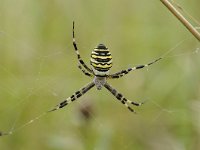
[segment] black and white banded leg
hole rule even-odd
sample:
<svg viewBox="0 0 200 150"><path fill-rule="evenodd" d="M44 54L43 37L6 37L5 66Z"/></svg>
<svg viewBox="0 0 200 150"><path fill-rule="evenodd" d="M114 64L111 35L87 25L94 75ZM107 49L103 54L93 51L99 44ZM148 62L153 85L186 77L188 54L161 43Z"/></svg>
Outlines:
<svg viewBox="0 0 200 150"><path fill-rule="evenodd" d="M144 65L139 65L135 67L126 69L127 70L123 70L113 74L109 75L108 78L114 78L112 79L117 78L118 78L122 77L127 74L131 71L138 70L136 69L141 69L145 67L147 67L153 64L162 59L161 57L157 59L152 62L149 63Z"/></svg>
<svg viewBox="0 0 200 150"><path fill-rule="evenodd" d="M93 81L91 82L90 83L86 85L82 88L74 93L74 94L58 104L59 105L54 106L56 107L50 110L49 111L49 112L54 111L60 109L64 107L70 103L74 101L83 95L87 92L93 87L94 87L95 83Z"/></svg>
<svg viewBox="0 0 200 150"><path fill-rule="evenodd" d="M84 69L82 68L81 64L78 64L78 67L86 76L93 77L94 75L88 72Z"/></svg>
<svg viewBox="0 0 200 150"><path fill-rule="evenodd" d="M79 61L82 66L83 64L83 66L88 72L93 73L93 72L84 62L81 57L75 40L74 26L74 21L73 23L73 44L75 51L77 55L78 61Z"/></svg>
<svg viewBox="0 0 200 150"><path fill-rule="evenodd" d="M144 103L139 103L131 101L127 99L120 93L115 89L107 83L105 83L104 87L110 91L118 100L128 108L131 112L135 112L134 109L131 108L128 104L128 103L133 105L138 106L142 105Z"/></svg>

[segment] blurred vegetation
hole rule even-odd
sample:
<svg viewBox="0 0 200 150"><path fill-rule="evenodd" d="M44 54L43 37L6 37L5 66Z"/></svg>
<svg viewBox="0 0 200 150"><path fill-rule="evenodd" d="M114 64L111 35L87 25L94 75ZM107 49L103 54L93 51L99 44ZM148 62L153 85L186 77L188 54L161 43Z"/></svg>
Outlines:
<svg viewBox="0 0 200 150"><path fill-rule="evenodd" d="M70 95L91 80L84 76L77 67L77 60L72 45L72 21L76 21L75 28L76 39L83 59L89 64L91 50L99 43L103 43L109 47L113 56L114 62L111 72L113 72L133 66L146 63L162 55L182 41L179 45L160 62L146 69L133 72L121 79L108 81L129 99L135 101L146 101L144 105L136 108L137 114L132 114L106 90L98 91L94 88L80 99L61 110L51 113L29 125L18 130L13 135L0 138L0 150L7 150L58 150L133 150L187 150L195 150L200 149L200 74L199 66L200 64L199 53L192 53L200 46L198 42L183 26L162 4L159 0L136 0L132 1L96 0L49 0L0 0L0 130L7 131L20 126L39 115ZM176 1L199 21L200 8L200 1L194 0Z"/></svg>

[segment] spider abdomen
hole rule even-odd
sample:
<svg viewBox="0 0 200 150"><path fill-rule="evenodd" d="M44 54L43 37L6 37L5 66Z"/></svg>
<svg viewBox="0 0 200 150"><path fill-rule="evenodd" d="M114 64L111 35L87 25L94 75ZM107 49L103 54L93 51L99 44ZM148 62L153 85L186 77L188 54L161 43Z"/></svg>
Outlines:
<svg viewBox="0 0 200 150"><path fill-rule="evenodd" d="M111 54L109 50L105 45L101 44L99 44L92 52L90 62L91 65L94 73L97 76L101 76L103 77L108 75L109 74L109 70L112 66L112 58Z"/></svg>

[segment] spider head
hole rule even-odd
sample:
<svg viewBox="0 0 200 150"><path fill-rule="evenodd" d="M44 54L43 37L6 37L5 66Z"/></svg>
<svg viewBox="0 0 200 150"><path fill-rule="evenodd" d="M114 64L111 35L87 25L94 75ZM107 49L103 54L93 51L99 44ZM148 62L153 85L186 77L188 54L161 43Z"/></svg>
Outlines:
<svg viewBox="0 0 200 150"><path fill-rule="evenodd" d="M96 74L94 75L103 76L107 76L109 74L109 70L112 66L112 57L110 52L108 48L103 44L98 44L96 48L95 47L93 51L92 52L90 62L91 65L94 73Z"/></svg>
<svg viewBox="0 0 200 150"><path fill-rule="evenodd" d="M101 90L104 85L106 82L106 77L99 77L95 76L94 80L93 80L97 89L97 90Z"/></svg>

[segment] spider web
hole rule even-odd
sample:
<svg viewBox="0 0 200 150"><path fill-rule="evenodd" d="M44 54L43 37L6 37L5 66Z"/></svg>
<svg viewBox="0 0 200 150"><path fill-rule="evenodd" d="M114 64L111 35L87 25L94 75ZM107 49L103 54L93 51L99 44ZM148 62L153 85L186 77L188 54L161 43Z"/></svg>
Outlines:
<svg viewBox="0 0 200 150"><path fill-rule="evenodd" d="M169 89L165 92L151 90L151 87L158 86L162 79L168 78L169 74L165 75L166 72L162 73L163 69L158 66L168 63L172 66L175 65L179 67L182 66L193 65L198 68L196 64L192 63L191 59L196 60L196 57L199 57L199 43L194 42L193 37L187 37L187 38L177 42L172 48L164 50L161 55L164 59L156 65L147 68L134 74L135 81L139 75L146 74L148 84L138 88L126 83L132 76L125 78L125 84L123 87L130 90L136 88L139 90L144 90L144 92L134 94L133 98L146 103L141 107L137 108L137 115L133 115L124 107L115 100L115 98L104 90L99 92L92 90L75 102L66 107L62 110L47 115L46 111L50 109L62 100L69 96L87 82L90 80L85 78L77 68L76 64L77 62L73 49L72 44L68 44L67 46L46 52L42 52L34 53L32 59L38 63L28 83L22 86L23 94L19 94L21 91L11 85L1 84L2 93L6 91L13 101L8 101L8 103L4 103L1 112L1 129L6 133L18 136L27 132L31 134L31 130L35 130L40 137L43 133L48 136L49 144L59 148L60 144L72 149L77 145L76 149L81 149L81 146L92 141L88 137L87 132L91 132L100 138L95 143L95 149L110 149L111 146L109 142L113 140L114 129L118 124L119 120L113 118L121 118L125 125L118 133L122 135L119 140L122 144L124 150L129 149L133 144L131 140L127 142L127 138L122 134L124 130L130 130L130 126L134 125L141 131L137 143L146 136L146 130L143 130L143 124L149 122L149 129L155 131L154 127L162 118L166 118L168 121L178 119L186 114L182 107L173 107L173 103L168 104L161 101L160 95L164 94L170 99L173 92ZM15 85L25 81L18 77L12 68L8 68L5 62L0 67L2 72L9 78L12 78ZM18 45L19 41L11 35L7 34L3 30L0 34L1 39L9 39L14 41L14 46L28 50L33 49L28 45ZM48 66L50 65L54 71L54 63L58 65L61 63L66 64L57 74L49 70ZM199 103L197 98L196 103L192 103L194 111L198 112ZM77 45L82 49L87 49L88 45L81 44ZM121 92L125 91L124 95L132 99L131 95L124 90L119 90ZM159 74L158 79L151 80L151 76ZM59 62L56 61L63 57L68 60ZM46 129L48 125L52 127L49 134ZM67 37L66 43L71 43L71 37ZM179 83L184 83L184 76L180 79ZM114 84L122 81L110 81ZM168 84L176 88L177 84ZM152 70L159 70L154 75ZM161 125L168 124L165 122L160 122ZM119 84L114 87L121 89ZM72 58L68 57L68 54L75 57ZM188 44L194 47L187 48ZM54 77L46 75L46 72ZM168 67L167 71L172 72ZM109 110L111 106L114 110ZM79 148L77 143L81 143ZM109 101L101 99L109 99ZM22 74L21 77L26 76ZM69 130L64 132L62 130ZM135 121L133 122L133 117Z"/></svg>
<svg viewBox="0 0 200 150"><path fill-rule="evenodd" d="M33 105L32 102L31 97L36 94L37 95L40 90L44 89L48 89L50 95L56 98L57 103L67 95L63 94L63 98L61 98L60 93L54 88L51 87L56 83L56 79L52 79L45 83L41 84L42 80L41 75L44 69L48 59L52 60L52 59L64 54L66 48L62 48L51 53L51 54L40 56L35 56L39 61L39 65L36 73L34 78L32 78L33 81L31 86L26 89L27 94L18 97L15 92L9 87L5 87L1 84L1 88L6 89L11 96L12 94L14 99L15 97L17 102L13 105L4 106L6 107L5 111L1 113L1 116L7 116L8 113L15 114L13 118L7 118L6 120L11 123L7 123L9 129L7 133L11 134L18 131L19 133L26 129L27 130L33 127L35 124L30 127L24 128L30 125L40 119L42 120L47 113L45 111L52 107L54 105L48 105L48 107L43 107L43 113L36 112L40 114L35 117L29 117L32 118L24 123L20 121L23 115L27 111L26 109L27 105ZM159 99L154 96L151 98L147 98L148 92L146 92L144 97L146 103L142 109L138 109L139 112L136 118L145 117L146 114L142 113L143 109L150 109L153 108L155 112L152 113L152 116L149 117L149 121L152 126L161 118L166 115L170 118L175 118L182 115L183 111L173 108L172 109L161 105L157 100ZM94 112L90 110L90 107L95 107L89 102L81 102L89 97L91 98L94 94L91 96L84 96L82 99L84 100L77 100L77 103L79 103L81 113L84 117L80 120L75 117L75 119L71 118L71 122L77 126L81 126L81 124L86 123L87 117L91 118L95 122L94 124L98 126L99 130L105 130L100 136L109 138L107 140L111 140L111 135L112 135L111 131L112 126L103 122L102 118L98 118ZM199 47L200 47L198 43L195 44L193 49L183 49L188 43L192 41L192 36L179 42L173 47L171 49L167 50L160 56L164 58L163 62L164 61L175 59L175 60L180 59L181 61L185 58L199 56ZM5 65L1 65L1 69L5 73L11 78L14 78L15 82L19 80L11 70L7 69ZM97 149L102 147L102 143L106 144L106 139L102 139L97 143ZM1 32L1 37L6 38L11 38L17 41L17 40L3 32ZM128 149L131 143L127 143L124 149ZM149 73L153 68L148 66L147 73ZM69 111L72 107L71 108L67 106L65 109ZM74 49L68 45L67 45L67 49ZM126 141L125 140L122 136L122 141ZM36 108L38 104L32 107ZM42 105L47 105L46 101L45 104L43 103ZM57 139L62 143L62 140ZM78 104L74 103L73 106ZM62 121L61 123L67 124ZM185 50L187 52L181 52ZM124 107L120 108L124 110ZM59 113L59 111L53 113ZM60 113L64 113L61 110ZM107 142L107 148L109 145ZM126 113L129 114L128 110ZM106 92L105 90L101 92ZM59 118L54 118L55 120ZM74 114L74 110L72 110Z"/></svg>

